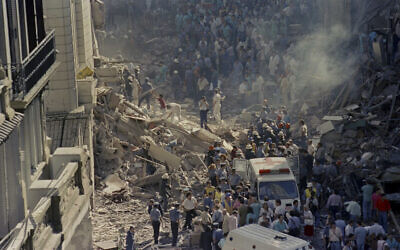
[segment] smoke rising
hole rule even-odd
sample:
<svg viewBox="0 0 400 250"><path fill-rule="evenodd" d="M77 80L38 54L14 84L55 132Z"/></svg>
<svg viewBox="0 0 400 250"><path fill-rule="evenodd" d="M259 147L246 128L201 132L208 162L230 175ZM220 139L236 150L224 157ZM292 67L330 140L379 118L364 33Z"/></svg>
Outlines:
<svg viewBox="0 0 400 250"><path fill-rule="evenodd" d="M350 32L342 26L333 26L329 31L321 30L307 35L300 40L294 43L288 50L289 63L289 68L293 75L289 79L292 102L304 100L312 96L317 96L330 90L338 86L351 79L353 73L359 56L357 52L348 48L352 37Z"/></svg>

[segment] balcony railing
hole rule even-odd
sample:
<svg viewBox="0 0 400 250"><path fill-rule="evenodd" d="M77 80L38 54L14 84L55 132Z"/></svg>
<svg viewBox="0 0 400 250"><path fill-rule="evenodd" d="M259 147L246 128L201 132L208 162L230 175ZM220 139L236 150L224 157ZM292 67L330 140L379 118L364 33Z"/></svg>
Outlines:
<svg viewBox="0 0 400 250"><path fill-rule="evenodd" d="M13 72L13 94L14 98L20 98L26 95L35 85L46 73L53 64L55 63L56 57L55 43L54 30L49 33L33 51L25 58L20 66L15 68Z"/></svg>

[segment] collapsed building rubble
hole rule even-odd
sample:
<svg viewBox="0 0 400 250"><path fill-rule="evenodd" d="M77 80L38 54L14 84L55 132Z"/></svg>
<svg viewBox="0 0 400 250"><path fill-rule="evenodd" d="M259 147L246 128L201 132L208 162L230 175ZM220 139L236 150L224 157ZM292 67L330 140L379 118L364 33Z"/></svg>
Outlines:
<svg viewBox="0 0 400 250"><path fill-rule="evenodd" d="M184 120L178 123L156 117L152 118L136 105L126 100L124 96L113 90L113 87L97 87L97 105L94 110L96 125L94 129L95 139L95 173L97 177L98 203L99 208L94 212L103 215L108 213L112 217L110 223L114 227L115 243L118 236L120 227L124 228L134 222L125 216L116 223L116 216L110 213L116 211L111 207L119 207L115 210L133 206L145 210L143 205L148 199L157 197L162 176L167 172L170 176L172 197L181 197L182 192L185 188L189 188L195 192L202 193L202 185L207 177L207 168L202 159L205 151L210 145L220 141L227 150L233 149L230 142L204 129L199 129L197 124L188 120ZM232 140L236 138L228 128L222 127L214 130L225 138ZM95 238L95 242L102 242L110 239L110 231L99 238ZM147 216L141 216L144 228L151 228L147 224ZM99 218L95 217L95 223L103 223L104 218ZM152 234L143 234L145 240ZM142 200L141 205L138 207L139 200ZM102 230L100 225L96 230ZM120 207L117 203L123 203ZM138 215L135 211L135 219Z"/></svg>

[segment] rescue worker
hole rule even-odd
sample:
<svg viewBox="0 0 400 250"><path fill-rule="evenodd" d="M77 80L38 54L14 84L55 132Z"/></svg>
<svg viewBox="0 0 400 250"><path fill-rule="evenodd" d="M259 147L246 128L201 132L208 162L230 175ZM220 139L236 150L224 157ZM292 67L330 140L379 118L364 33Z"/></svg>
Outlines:
<svg viewBox="0 0 400 250"><path fill-rule="evenodd" d="M141 97L139 101L139 105L140 107L143 101L144 100L145 100L147 105L147 109L150 110L150 98L152 93L153 87L151 83L149 78L147 77L146 76L145 81L142 86L142 92L143 92Z"/></svg>
<svg viewBox="0 0 400 250"><path fill-rule="evenodd" d="M175 203L174 202L173 207L170 211L171 230L172 236L172 246L175 247L177 246L177 242L179 226L180 215L179 208L179 203Z"/></svg>
<svg viewBox="0 0 400 250"><path fill-rule="evenodd" d="M205 96L202 96L202 97L199 103L200 113L200 124L201 128L207 128L207 114L209 110L209 105L207 101Z"/></svg>
<svg viewBox="0 0 400 250"><path fill-rule="evenodd" d="M132 226L131 225L127 233L126 240L126 250L133 250L135 249L134 240L134 227Z"/></svg>
<svg viewBox="0 0 400 250"><path fill-rule="evenodd" d="M162 220L162 218L160 210L158 209L159 203L157 202L155 202L150 212L150 217L153 229L153 233L154 243L156 245L158 245L158 241L159 235L160 227Z"/></svg>
<svg viewBox="0 0 400 250"><path fill-rule="evenodd" d="M163 211L167 211L168 205L168 200L171 196L170 192L171 188L169 184L169 177L168 173L165 173L162 177L161 183L160 186L160 195L162 199L162 205Z"/></svg>
<svg viewBox="0 0 400 250"><path fill-rule="evenodd" d="M225 97L222 97L221 94L220 90L218 87L215 91L215 94L213 98L213 114L216 121L219 125L221 122L221 101L225 99Z"/></svg>

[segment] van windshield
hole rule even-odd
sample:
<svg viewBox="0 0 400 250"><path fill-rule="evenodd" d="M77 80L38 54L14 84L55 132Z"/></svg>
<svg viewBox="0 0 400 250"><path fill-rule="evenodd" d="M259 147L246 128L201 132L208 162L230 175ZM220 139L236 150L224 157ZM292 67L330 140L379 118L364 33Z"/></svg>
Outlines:
<svg viewBox="0 0 400 250"><path fill-rule="evenodd" d="M298 194L297 187L295 181L279 181L275 182L260 182L259 185L259 200L263 200L266 195L270 200L274 200L281 199L281 200L288 199L293 199L298 198Z"/></svg>

